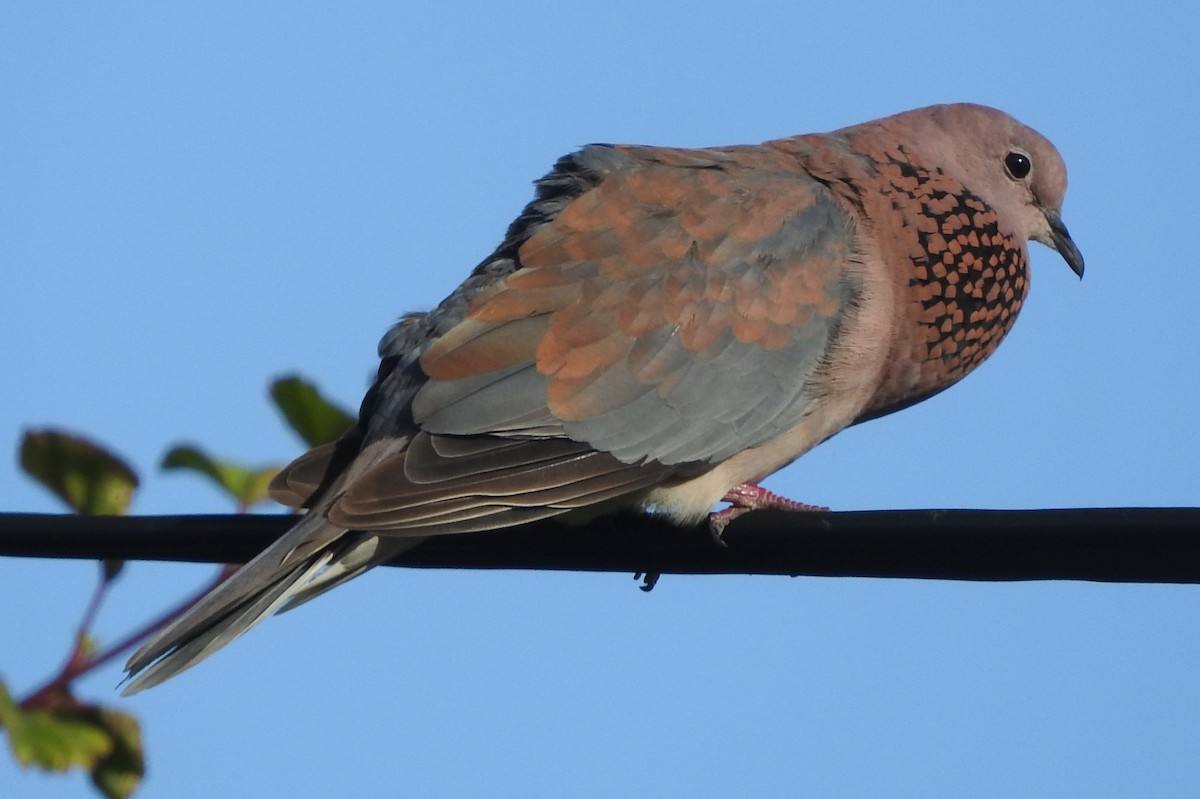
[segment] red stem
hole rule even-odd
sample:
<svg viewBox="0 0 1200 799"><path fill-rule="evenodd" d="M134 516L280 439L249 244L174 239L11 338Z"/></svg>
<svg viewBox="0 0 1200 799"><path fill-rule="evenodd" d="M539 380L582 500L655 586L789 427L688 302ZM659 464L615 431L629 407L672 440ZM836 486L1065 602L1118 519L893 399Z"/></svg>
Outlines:
<svg viewBox="0 0 1200 799"><path fill-rule="evenodd" d="M104 580L93 595L76 638L76 646L60 673L20 702L20 707L27 710L61 702L60 692L76 679L106 664L142 642L159 629L168 624L203 596L226 579L237 567L233 565L225 565L213 581L178 605L93 657L82 656L82 645L110 581Z"/></svg>

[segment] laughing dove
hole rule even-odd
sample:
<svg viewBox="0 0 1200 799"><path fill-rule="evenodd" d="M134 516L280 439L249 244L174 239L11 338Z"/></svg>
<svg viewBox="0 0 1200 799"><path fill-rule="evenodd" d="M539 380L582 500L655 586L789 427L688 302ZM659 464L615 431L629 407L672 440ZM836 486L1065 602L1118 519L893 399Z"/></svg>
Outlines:
<svg viewBox="0 0 1200 799"><path fill-rule="evenodd" d="M594 144L559 160L497 248L436 310L404 317L380 342L381 366L354 428L335 444L317 448L285 468L272 484L272 497L309 511L291 530L142 647L130 660L128 693L157 684L211 654L280 606L292 607L434 535L488 530L564 514L593 515L626 506L648 508L683 524L697 523L724 497L746 508L773 502L756 483L847 426L909 406L954 384L991 354L1012 326L1028 289L1028 240L1052 246L1081 277L1084 262L1060 218L1067 172L1051 142L1000 111L963 103L919 109L826 134L804 135L760 144L695 150Z"/></svg>

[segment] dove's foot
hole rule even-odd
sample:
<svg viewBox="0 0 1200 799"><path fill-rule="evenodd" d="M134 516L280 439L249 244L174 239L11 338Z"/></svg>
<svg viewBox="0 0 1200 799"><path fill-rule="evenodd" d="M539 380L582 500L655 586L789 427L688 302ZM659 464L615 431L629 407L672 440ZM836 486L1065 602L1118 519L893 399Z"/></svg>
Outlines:
<svg viewBox="0 0 1200 799"><path fill-rule="evenodd" d="M655 572L639 572L634 575L634 580L640 580L644 583L638 587L644 592L651 592L661 577L661 573Z"/></svg>
<svg viewBox="0 0 1200 799"><path fill-rule="evenodd" d="M785 498L754 483L744 483L730 489L721 500L731 503L729 507L709 515L710 530L715 540L724 544L721 537L724 530L735 518L749 511L766 509L809 512L816 511L829 511L828 507L806 504Z"/></svg>

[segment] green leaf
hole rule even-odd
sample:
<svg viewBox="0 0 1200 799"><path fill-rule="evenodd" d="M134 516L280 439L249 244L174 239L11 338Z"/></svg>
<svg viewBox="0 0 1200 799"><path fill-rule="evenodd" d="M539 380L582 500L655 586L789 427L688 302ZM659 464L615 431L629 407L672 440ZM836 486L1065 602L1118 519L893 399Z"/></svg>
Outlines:
<svg viewBox="0 0 1200 799"><path fill-rule="evenodd" d="M168 451L160 464L163 470L185 469L195 471L208 477L233 498L243 508L267 500L267 489L271 479L279 470L278 465L257 468L249 467L230 461L213 458L199 448L191 445L179 445Z"/></svg>
<svg viewBox="0 0 1200 799"><path fill-rule="evenodd" d="M277 379L270 385L270 392L273 400L284 416L289 426L312 448L335 440L356 422L356 417L321 396L316 387L299 376L293 375Z"/></svg>
<svg viewBox="0 0 1200 799"><path fill-rule="evenodd" d="M5 686L3 680L0 680L0 729L11 729L12 725L15 724L20 711L12 699Z"/></svg>
<svg viewBox="0 0 1200 799"><path fill-rule="evenodd" d="M64 772L73 766L90 768L102 756L111 751L113 743L105 732L86 718L80 718L76 708L24 710L14 704L5 691L0 703L6 706L0 711L14 757L23 766L33 765L48 771Z"/></svg>
<svg viewBox="0 0 1200 799"><path fill-rule="evenodd" d="M92 782L108 799L124 799L132 794L139 784L144 774L144 756L139 723L133 716L114 710L96 707L97 719L108 733L113 743L111 751L96 762L91 773Z"/></svg>
<svg viewBox="0 0 1200 799"><path fill-rule="evenodd" d="M109 799L126 799L138 785L144 773L144 761L139 724L133 716L96 705L79 705L67 691L54 695L54 707L24 709L14 703L4 686L0 681L0 726L6 730L14 757L22 766L34 766L46 771L63 772L76 768L89 770L94 785Z"/></svg>
<svg viewBox="0 0 1200 799"><path fill-rule="evenodd" d="M51 429L25 431L20 450L20 462L24 471L55 494L77 513L88 515L123 515L127 511L138 482L135 472L122 460L104 448L81 437Z"/></svg>

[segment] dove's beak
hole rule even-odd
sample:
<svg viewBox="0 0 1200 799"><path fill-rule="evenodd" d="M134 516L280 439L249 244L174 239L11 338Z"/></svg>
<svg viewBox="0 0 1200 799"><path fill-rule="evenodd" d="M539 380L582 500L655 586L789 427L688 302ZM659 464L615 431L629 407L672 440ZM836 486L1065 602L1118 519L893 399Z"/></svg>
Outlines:
<svg viewBox="0 0 1200 799"><path fill-rule="evenodd" d="M1045 242L1058 252L1075 273L1082 279L1084 272L1084 259L1080 251L1072 239L1058 211L1053 209L1044 211L1045 217L1049 225L1051 241Z"/></svg>

